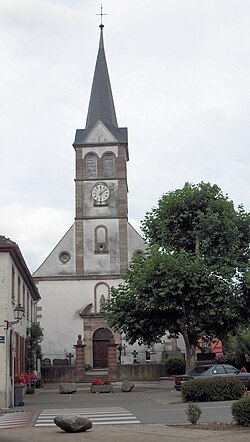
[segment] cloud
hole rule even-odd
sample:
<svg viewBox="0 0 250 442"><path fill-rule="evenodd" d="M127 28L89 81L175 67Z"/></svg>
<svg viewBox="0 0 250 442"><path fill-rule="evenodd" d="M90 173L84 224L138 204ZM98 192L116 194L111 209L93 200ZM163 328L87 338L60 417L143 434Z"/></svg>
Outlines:
<svg viewBox="0 0 250 442"><path fill-rule="evenodd" d="M33 273L55 246L73 223L72 215L69 212L46 207L40 207L24 206L20 204L13 204L0 207L0 230L1 234L9 238L13 241L17 243L30 270Z"/></svg>
<svg viewBox="0 0 250 442"><path fill-rule="evenodd" d="M130 160L128 164L129 216L138 224L164 193L182 187L186 181L197 183L202 180L218 184L236 204L243 203L246 210L250 210L249 140L250 136L249 116L250 112L250 31L249 22L250 0L187 0L158 0L157 5L150 0L106 0L104 6L104 41L117 117L120 126L128 127ZM68 228L74 215L74 152L72 145L76 128L84 128L99 40L99 3L88 0L1 0L0 5L0 59L4 60L0 75L1 116L0 121L1 168L0 183L2 207L19 207L19 216L13 218L9 209L5 209L5 226L0 220L0 228L12 227L9 236L26 236L25 251L29 244L28 261L34 270L44 257L46 247L48 254ZM58 214L58 235L46 226L46 215ZM26 229L26 216L31 217L34 209L34 216L44 220L44 231L38 221L33 223L33 228ZM67 222L62 221L65 213Z"/></svg>

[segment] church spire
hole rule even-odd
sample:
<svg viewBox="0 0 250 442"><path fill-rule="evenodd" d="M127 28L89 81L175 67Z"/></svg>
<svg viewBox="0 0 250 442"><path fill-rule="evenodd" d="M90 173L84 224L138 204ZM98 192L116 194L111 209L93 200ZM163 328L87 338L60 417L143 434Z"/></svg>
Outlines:
<svg viewBox="0 0 250 442"><path fill-rule="evenodd" d="M117 128L118 127L110 82L107 65L104 48L103 37L103 23L100 26L100 36L99 47L95 69L91 92L87 117L86 124L86 129L87 129L95 125L98 120L100 120L106 125L113 125Z"/></svg>

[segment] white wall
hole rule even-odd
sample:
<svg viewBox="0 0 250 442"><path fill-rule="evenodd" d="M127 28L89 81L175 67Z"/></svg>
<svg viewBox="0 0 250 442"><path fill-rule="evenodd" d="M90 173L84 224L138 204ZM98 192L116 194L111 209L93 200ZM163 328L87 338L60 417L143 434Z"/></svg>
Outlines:
<svg viewBox="0 0 250 442"><path fill-rule="evenodd" d="M41 304L42 306L42 318L40 324L43 329L44 339L42 343L43 357L52 359L57 358L64 358L66 352L70 352L74 355L74 350L73 346L76 342L79 334L83 335L83 320L79 315L91 302L93 305L92 312L94 312L94 292L95 286L102 281L95 279L94 280L46 281L39 281L38 288L42 298ZM121 279L115 280L104 280L103 282L111 286L120 284Z"/></svg>

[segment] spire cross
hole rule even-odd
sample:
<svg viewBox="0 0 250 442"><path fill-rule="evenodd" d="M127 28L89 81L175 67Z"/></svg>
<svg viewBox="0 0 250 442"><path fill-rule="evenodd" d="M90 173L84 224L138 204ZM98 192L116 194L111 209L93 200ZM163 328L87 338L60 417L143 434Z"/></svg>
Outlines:
<svg viewBox="0 0 250 442"><path fill-rule="evenodd" d="M99 14L95 14L98 15L101 17L101 23L100 27L103 27L102 18L104 15L109 15L102 12L103 7L101 3L101 13Z"/></svg>

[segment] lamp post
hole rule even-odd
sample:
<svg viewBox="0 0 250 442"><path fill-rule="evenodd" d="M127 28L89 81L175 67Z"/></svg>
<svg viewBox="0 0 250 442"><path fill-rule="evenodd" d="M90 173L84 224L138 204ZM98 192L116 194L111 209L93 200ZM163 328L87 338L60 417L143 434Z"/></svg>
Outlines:
<svg viewBox="0 0 250 442"><path fill-rule="evenodd" d="M9 346L8 337L8 332L9 328L16 324L23 318L24 314L24 307L19 303L18 303L14 310L14 315L15 321L3 320L6 325L5 329L6 331L6 376L5 380L6 398L6 409L8 406L8 362L9 358L8 351ZM12 355L11 353L12 361L12 368L11 377L12 381L11 390L11 405L14 406L14 358L16 355L16 351L12 347Z"/></svg>
<svg viewBox="0 0 250 442"><path fill-rule="evenodd" d="M7 330L15 324L19 322L23 317L24 313L24 307L19 303L18 303L14 310L14 315L15 321L4 320L4 321L6 324L6 330Z"/></svg>

